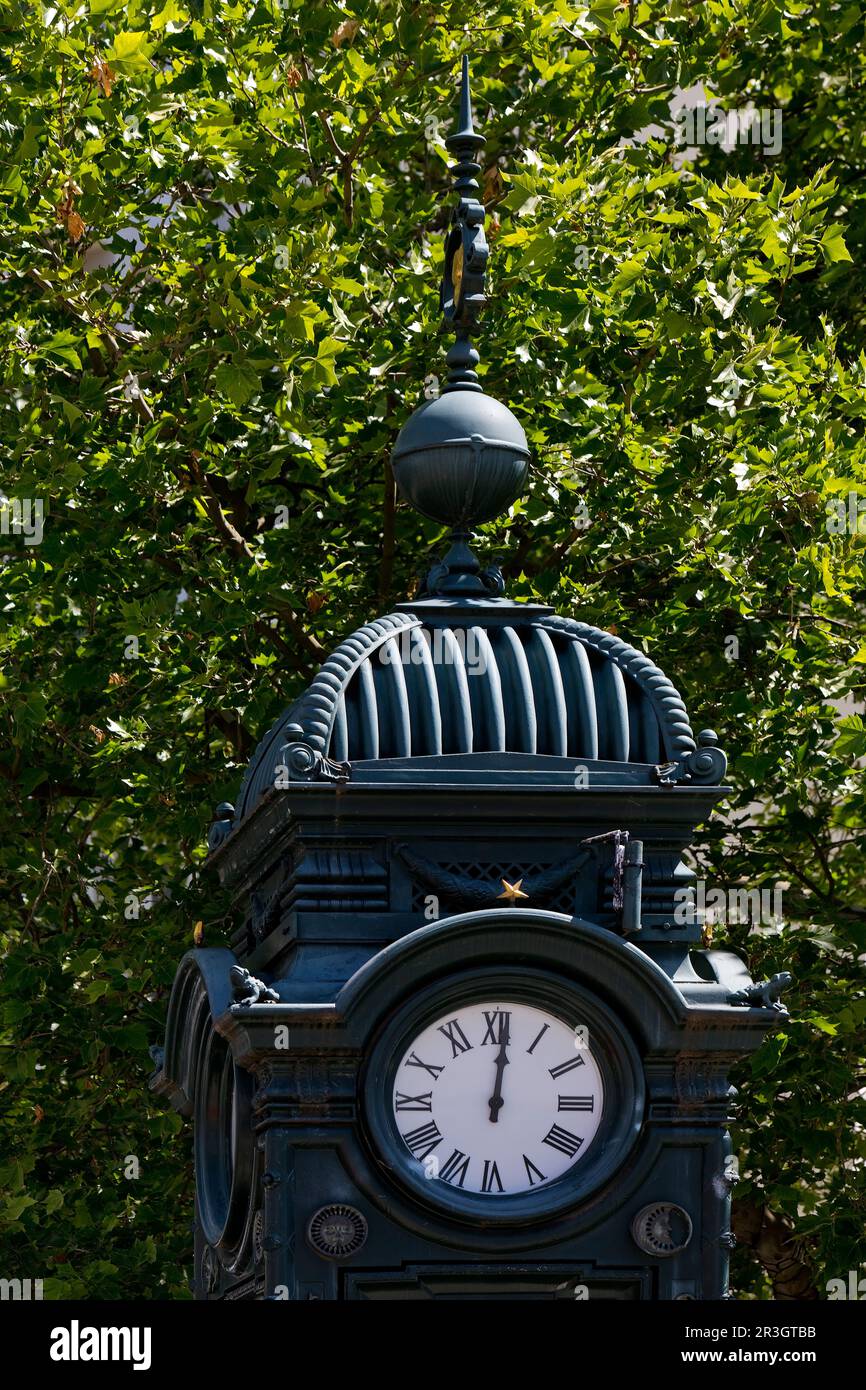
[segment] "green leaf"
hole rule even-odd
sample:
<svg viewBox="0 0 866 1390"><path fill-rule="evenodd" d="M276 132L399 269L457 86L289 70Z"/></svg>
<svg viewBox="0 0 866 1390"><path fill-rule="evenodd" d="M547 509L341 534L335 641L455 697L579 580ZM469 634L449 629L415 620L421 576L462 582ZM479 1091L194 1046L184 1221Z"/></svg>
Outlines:
<svg viewBox="0 0 866 1390"><path fill-rule="evenodd" d="M25 1211L36 1204L36 1199L26 1194L22 1194L7 1201L0 1214L4 1220L13 1223L17 1222Z"/></svg>
<svg viewBox="0 0 866 1390"><path fill-rule="evenodd" d="M610 292L614 294L630 288L644 276L646 268L643 262L633 259L624 261L610 286Z"/></svg>
<svg viewBox="0 0 866 1390"><path fill-rule="evenodd" d="M826 264L832 264L842 261L852 262L852 258L845 243L841 228L835 225L827 229L821 239L820 243Z"/></svg>
<svg viewBox="0 0 866 1390"><path fill-rule="evenodd" d="M840 757L854 760L866 755L866 725L860 715L855 714L841 718L838 722L838 736L832 750Z"/></svg>
<svg viewBox="0 0 866 1390"><path fill-rule="evenodd" d="M222 363L215 371L215 382L218 389L238 407L246 405L260 389L261 384L258 375L247 366L230 363Z"/></svg>
<svg viewBox="0 0 866 1390"><path fill-rule="evenodd" d="M364 292L364 285L357 280L348 277L336 276L332 282L334 288L351 296L356 296Z"/></svg>
<svg viewBox="0 0 866 1390"><path fill-rule="evenodd" d="M312 342L315 338L315 319L300 313L287 312L285 318L285 325L287 333L293 338Z"/></svg>
<svg viewBox="0 0 866 1390"><path fill-rule="evenodd" d="M115 38L114 42L105 54L106 60L111 67L121 73L133 73L147 70L150 66L150 57L152 50L147 41L147 33L143 31L121 31Z"/></svg>

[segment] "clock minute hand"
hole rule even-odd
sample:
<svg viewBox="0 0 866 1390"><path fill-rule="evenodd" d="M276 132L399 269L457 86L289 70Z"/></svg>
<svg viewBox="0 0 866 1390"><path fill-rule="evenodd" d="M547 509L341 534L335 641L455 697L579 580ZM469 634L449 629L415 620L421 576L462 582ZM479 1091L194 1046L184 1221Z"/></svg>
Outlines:
<svg viewBox="0 0 866 1390"><path fill-rule="evenodd" d="M502 1096L502 1089L504 1069L510 1063L507 1054L507 1036L503 1035L496 1061L496 1075L494 1091L489 1101L490 1121L494 1123L498 1121L498 1114L504 1104Z"/></svg>

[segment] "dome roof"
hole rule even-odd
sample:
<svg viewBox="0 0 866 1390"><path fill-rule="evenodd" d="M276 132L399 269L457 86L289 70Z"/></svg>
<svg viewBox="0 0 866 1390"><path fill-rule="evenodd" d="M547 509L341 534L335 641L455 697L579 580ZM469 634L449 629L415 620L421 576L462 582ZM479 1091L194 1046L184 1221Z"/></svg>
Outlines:
<svg viewBox="0 0 866 1390"><path fill-rule="evenodd" d="M364 781L363 767L387 759L411 759L482 753L540 755L563 759L648 765L681 764L694 759L696 745L682 699L670 681L648 658L610 633L535 606L492 601L473 604L426 600L364 625L335 650L301 698L279 718L258 747L243 781L234 823L248 814L274 782L288 747L300 745L317 757L351 765L351 780Z"/></svg>

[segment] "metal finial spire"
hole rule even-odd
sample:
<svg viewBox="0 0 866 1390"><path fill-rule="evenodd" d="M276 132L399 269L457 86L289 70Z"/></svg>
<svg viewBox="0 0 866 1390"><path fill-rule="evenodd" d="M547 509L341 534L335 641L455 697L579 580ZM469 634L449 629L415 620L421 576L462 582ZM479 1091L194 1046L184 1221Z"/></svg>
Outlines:
<svg viewBox="0 0 866 1390"><path fill-rule="evenodd" d="M468 54L464 54L462 61L461 97L460 108L460 124L461 132L474 134L471 105L471 97L469 79L469 65Z"/></svg>
<svg viewBox="0 0 866 1390"><path fill-rule="evenodd" d="M449 379L440 396L426 400L403 426L392 453L393 471L402 495L423 515L451 528L451 548L426 576L423 593L474 602L500 595L505 585L496 565L484 571L469 547L473 527L497 517L524 490L530 452L523 428L507 407L482 391L475 369L479 359L470 339L485 301L485 269L489 251L484 233L485 210L478 198L479 154L486 142L473 126L467 60L464 56L458 128L445 142L456 158L451 170L458 199L446 237L441 302L446 324L457 336L447 355Z"/></svg>
<svg viewBox="0 0 866 1390"><path fill-rule="evenodd" d="M485 138L475 131L472 114L468 55L464 55L462 62L462 72L460 96L459 129L445 140L447 147L460 155L460 147L468 141L470 158L476 149L482 149L486 143Z"/></svg>
<svg viewBox="0 0 866 1390"><path fill-rule="evenodd" d="M476 331L481 310L486 302L484 279L488 250L484 229L485 211L477 196L479 189L477 178L482 169L476 157L486 144L485 137L475 131L472 115L468 55L463 56L460 99L459 129L446 139L446 146L456 157L451 169L458 200L446 239L445 269L441 290L441 304L446 321L455 331L457 339L445 358L450 370L445 391L464 390L481 391L475 368L480 358L470 342L471 334Z"/></svg>

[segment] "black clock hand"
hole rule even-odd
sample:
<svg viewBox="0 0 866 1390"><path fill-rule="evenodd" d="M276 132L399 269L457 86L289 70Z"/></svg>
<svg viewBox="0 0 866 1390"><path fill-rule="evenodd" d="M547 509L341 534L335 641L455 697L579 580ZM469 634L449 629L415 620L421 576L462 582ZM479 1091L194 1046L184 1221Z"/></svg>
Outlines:
<svg viewBox="0 0 866 1390"><path fill-rule="evenodd" d="M506 1050L508 1041L507 1032L503 1027L499 1052L496 1059L496 1075L494 1092L489 1101L490 1113L489 1117L491 1122L497 1122L499 1112L504 1104L502 1096L502 1089L504 1069L509 1063Z"/></svg>

